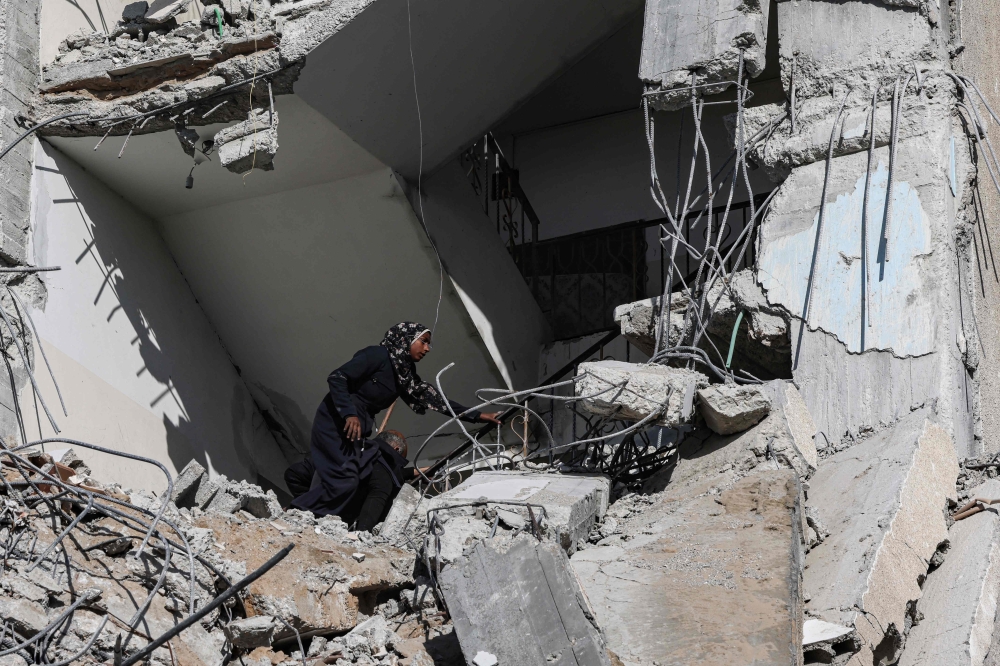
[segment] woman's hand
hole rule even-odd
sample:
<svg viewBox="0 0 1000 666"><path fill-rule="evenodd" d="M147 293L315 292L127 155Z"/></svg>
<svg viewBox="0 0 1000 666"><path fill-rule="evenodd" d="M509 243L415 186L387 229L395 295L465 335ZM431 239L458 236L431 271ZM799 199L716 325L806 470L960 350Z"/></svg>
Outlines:
<svg viewBox="0 0 1000 666"><path fill-rule="evenodd" d="M349 440L354 441L361 439L361 435L362 433L360 420L355 416L350 416L346 419L345 426L345 434Z"/></svg>
<svg viewBox="0 0 1000 666"><path fill-rule="evenodd" d="M499 419L499 413L482 413L479 418L481 422L491 423L497 425L503 425Z"/></svg>

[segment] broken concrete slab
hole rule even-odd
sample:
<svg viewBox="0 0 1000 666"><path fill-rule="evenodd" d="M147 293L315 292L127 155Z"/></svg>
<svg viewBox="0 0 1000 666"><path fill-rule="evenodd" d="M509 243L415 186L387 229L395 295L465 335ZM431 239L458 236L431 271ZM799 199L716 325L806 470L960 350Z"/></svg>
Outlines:
<svg viewBox="0 0 1000 666"><path fill-rule="evenodd" d="M611 417L617 420L639 421L658 415L649 423L666 426L674 426L689 422L692 416L694 391L708 386L708 378L703 374L693 370L657 365L644 365L612 360L580 363L575 388L577 397L586 397L579 404L585 410L594 414Z"/></svg>
<svg viewBox="0 0 1000 666"><path fill-rule="evenodd" d="M680 108L691 101L691 85L719 84L698 90L703 94L715 94L728 88L737 77L741 50L744 50L744 72L754 78L764 69L766 40L770 3L741 0L652 0L646 4L645 25L639 76L646 84L653 107L669 110Z"/></svg>
<svg viewBox="0 0 1000 666"><path fill-rule="evenodd" d="M244 173L253 168L271 171L274 167L272 163L278 148L277 130L278 122L278 114L267 109L254 109L248 120L226 128L217 133L214 138L221 164L234 173Z"/></svg>
<svg viewBox="0 0 1000 666"><path fill-rule="evenodd" d="M694 486L670 487L647 509L631 517L627 530L631 537L610 545L589 548L572 555L572 564L606 634L609 648L627 664L801 664L802 596L800 580L802 524L800 483L793 469L757 471L723 490L692 492Z"/></svg>
<svg viewBox="0 0 1000 666"><path fill-rule="evenodd" d="M162 24L182 13L190 3L190 0L154 0L147 10L144 16L145 21L154 24Z"/></svg>
<svg viewBox="0 0 1000 666"><path fill-rule="evenodd" d="M357 625L360 611L369 613L378 591L410 584L415 558L414 553L387 546L367 546L341 538L342 534L332 537L316 527L314 521L295 536L296 548L265 576L250 584L245 602L250 615L280 617L300 631L346 632ZM217 547L210 555L216 564L225 568L229 566L214 553L220 549L233 551L228 556L240 562L240 571L253 571L290 540L268 521L243 522L229 516L205 514L194 520L194 527L210 529ZM295 636L280 622L274 636L276 640ZM352 554L360 550L367 554L363 562L356 561ZM287 523L293 516L287 512L281 519ZM306 523L312 516L298 516Z"/></svg>
<svg viewBox="0 0 1000 666"><path fill-rule="evenodd" d="M699 390L697 394L700 411L708 426L715 433L725 435L734 434L746 430L760 422L770 412L771 400L759 387L751 385L717 384Z"/></svg>
<svg viewBox="0 0 1000 666"><path fill-rule="evenodd" d="M440 535L440 550L437 556L442 562L451 562L461 557L464 549L490 534L497 508L519 516L522 530L529 531L537 529L532 523L532 514L541 536L558 544L570 554L587 538L596 520L602 518L608 506L611 488L610 479L601 475L579 474L542 474L530 472L476 472L460 485L428 502L427 509L434 512L443 524L443 531ZM475 507L465 506L453 509L447 507L478 501L486 505L492 516L478 515ZM426 513L421 511L419 523L414 519L414 529L423 529ZM524 503L534 507L530 516ZM508 525L514 522L509 516L504 523Z"/></svg>
<svg viewBox="0 0 1000 666"><path fill-rule="evenodd" d="M770 398L772 407L768 415L754 427L741 433L730 435L715 434L706 428L697 428L679 443L677 464L656 473L643 484L643 492L660 493L666 488L683 489L693 495L728 487L752 471L785 467L795 470L803 480L815 473L817 462L817 454L814 441L815 428L798 392L790 382L776 380L764 384L761 388Z"/></svg>
<svg viewBox="0 0 1000 666"><path fill-rule="evenodd" d="M807 663L831 663L839 656L855 652L857 648L855 641L855 630L851 627L845 627L814 618L808 618L803 625L803 656Z"/></svg>
<svg viewBox="0 0 1000 666"><path fill-rule="evenodd" d="M593 615L562 549L550 542L537 542L531 537L521 536L504 553L488 542L478 542L468 558L445 568L439 580L467 663L475 663L482 651L493 655L497 664L553 664L557 666L610 666L610 660L599 629L593 621Z"/></svg>
<svg viewBox="0 0 1000 666"><path fill-rule="evenodd" d="M912 610L922 596L921 586L933 556L948 537L945 514L947 500L954 499L958 466L953 442L947 432L935 422L933 412L926 408L913 412L888 429L825 460L811 480L809 502L831 534L807 554L804 582L810 599L806 606L809 616L856 629L860 647L851 664L893 663L899 652Z"/></svg>
<svg viewBox="0 0 1000 666"><path fill-rule="evenodd" d="M255 616L246 618L240 618L232 621L223 626L226 636L235 648L252 649L271 645L276 625L274 618L267 616Z"/></svg>
<svg viewBox="0 0 1000 666"><path fill-rule="evenodd" d="M942 564L928 575L917 610L923 617L909 632L899 664L903 666L981 666L1000 643L995 630L996 611L1000 594L1000 517L995 510L987 510L954 523L948 531L949 548ZM1000 480L992 479L972 490L969 497L1000 498Z"/></svg>

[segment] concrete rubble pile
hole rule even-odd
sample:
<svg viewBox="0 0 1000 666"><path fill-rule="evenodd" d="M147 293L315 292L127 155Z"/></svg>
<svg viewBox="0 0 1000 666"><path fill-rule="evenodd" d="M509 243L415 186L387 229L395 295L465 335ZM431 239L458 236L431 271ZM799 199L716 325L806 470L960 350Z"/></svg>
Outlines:
<svg viewBox="0 0 1000 666"><path fill-rule="evenodd" d="M140 554L145 531L140 525L163 506L162 496L95 480L73 449L48 452L33 450L6 457L2 468L6 491L0 535L5 544L5 567L0 579L0 617L5 664L11 665L68 660L75 664L112 663L118 654L127 661L181 620L260 567L287 544L295 545L286 557L225 604L212 611L147 656L151 664L195 666L240 663L258 666L302 663L299 640L315 664L427 664L456 652L449 623L442 618L426 580L414 574L420 570L414 551L398 548L371 534L353 532L337 517L319 518L298 510L282 511L275 495L247 482L232 482L221 476L213 478L194 460L179 475L161 524L169 526L165 543L155 536ZM60 499L59 488L44 475L61 478L66 487L86 489L96 498L88 513ZM34 487L42 501L20 501ZM52 508L66 512L64 518L52 520ZM46 552L58 535L66 533L56 548ZM192 576L185 544L189 544L194 566Z"/></svg>

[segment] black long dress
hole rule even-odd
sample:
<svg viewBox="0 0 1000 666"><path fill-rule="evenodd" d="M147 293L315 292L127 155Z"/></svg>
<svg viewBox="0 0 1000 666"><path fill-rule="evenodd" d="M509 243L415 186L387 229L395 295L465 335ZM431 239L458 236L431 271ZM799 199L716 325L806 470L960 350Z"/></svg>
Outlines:
<svg viewBox="0 0 1000 666"><path fill-rule="evenodd" d="M314 478L310 488L291 502L292 507L310 511L318 516L341 515L351 503L361 481L370 475L373 463L383 454L378 444L369 440L374 426L374 416L391 405L400 395L388 350L379 345L362 349L349 361L328 376L329 390L316 412L311 435L310 465L305 461L292 466L285 476L287 482L307 475ZM353 443L344 434L345 422L349 416L356 416L361 423L362 439ZM464 421L477 422L481 413L473 410L461 417ZM455 414L461 414L468 409L455 401L449 401ZM309 466L314 470L315 476L308 470Z"/></svg>

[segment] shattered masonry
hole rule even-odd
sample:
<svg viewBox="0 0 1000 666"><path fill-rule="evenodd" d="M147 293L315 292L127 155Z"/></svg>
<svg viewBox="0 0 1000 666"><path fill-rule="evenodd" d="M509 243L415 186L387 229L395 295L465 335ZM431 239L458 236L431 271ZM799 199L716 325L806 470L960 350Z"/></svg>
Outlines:
<svg viewBox="0 0 1000 666"><path fill-rule="evenodd" d="M1000 662L999 425L990 400L998 360L992 298L978 266L1000 187L1000 167L988 131L999 124L981 62L963 59L963 30L978 30L961 11L997 11L983 0L947 4L920 0L647 0L639 66L652 198L661 214L659 240L666 281L649 298L616 304L612 321L628 343L625 360L595 353L577 358L551 387L493 390L492 404L512 405L514 441L484 427L402 489L374 533L353 531L339 518L286 509L273 490L210 471L193 458L172 476L162 461L62 437L26 445L17 383L35 386L43 344L20 297L41 308L45 302L44 266L29 265L33 147L12 142L37 122L39 136L108 138L166 132L195 166L214 159L235 175L282 168L275 98L292 94L311 52L380 0L166 0L128 3L107 31L87 30L66 36L53 63L38 67L38 1L1 0L0 140L14 149L0 160L0 250L2 335L11 387L4 386L0 478L0 664L339 666L752 664L866 666L986 666ZM710 181L701 193L660 181L656 133L681 115L696 129L691 171L707 169ZM166 473L168 492L156 494L89 469L98 456L113 456ZM571 436L539 415L546 399L572 414ZM684 220L707 212L701 248L682 235ZM731 147L729 162L708 164L709 134ZM482 193L509 204L515 196L497 179ZM706 105L727 104L724 124L709 126ZM742 222L728 217L735 193L749 202ZM772 191L752 192L751 179L764 175ZM60 412L40 402L53 431ZM633 348L649 361L628 360Z"/></svg>

